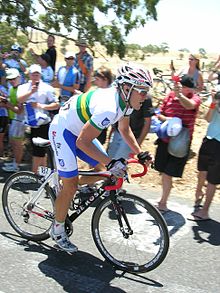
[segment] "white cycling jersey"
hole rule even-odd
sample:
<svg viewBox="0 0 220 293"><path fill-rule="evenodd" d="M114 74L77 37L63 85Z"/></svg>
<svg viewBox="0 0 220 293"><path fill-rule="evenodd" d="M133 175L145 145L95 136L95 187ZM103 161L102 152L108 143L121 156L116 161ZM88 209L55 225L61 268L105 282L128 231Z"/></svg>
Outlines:
<svg viewBox="0 0 220 293"><path fill-rule="evenodd" d="M58 114L54 118L50 126L49 133L49 138L54 152L57 168L60 176L67 178L73 177L78 175L77 158L78 157L92 166L96 166L98 162L87 155L76 146L76 140L82 128L87 121L100 130L101 130L118 121L126 114L131 114L132 109L126 109L125 103L120 96L116 88L112 87L113 88L99 89L71 97L61 108ZM106 153L104 148L98 140L94 138L93 143L98 149L104 153Z"/></svg>
<svg viewBox="0 0 220 293"><path fill-rule="evenodd" d="M66 102L59 112L59 121L60 125L70 131L75 135L78 136L84 124L88 121L95 127L100 130L104 129L118 121L125 115L129 115L132 113L133 109L130 108L126 110L126 106L115 87L110 88L102 89L101 88L81 94L77 96L74 96Z"/></svg>

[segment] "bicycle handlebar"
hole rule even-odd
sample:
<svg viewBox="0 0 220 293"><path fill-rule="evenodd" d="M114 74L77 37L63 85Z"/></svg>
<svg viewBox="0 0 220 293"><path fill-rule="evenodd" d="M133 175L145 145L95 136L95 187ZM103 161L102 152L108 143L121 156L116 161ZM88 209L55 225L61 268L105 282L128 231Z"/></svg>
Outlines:
<svg viewBox="0 0 220 293"><path fill-rule="evenodd" d="M139 173L131 174L131 178L143 177L147 172L148 171L148 167L144 164L142 164L136 159L128 159L127 162L127 164L129 164L133 163L141 165L143 167L143 171ZM118 178L116 184L111 186L106 186L103 188L107 191L116 190L121 188L124 181L124 178L126 178L126 176L123 178Z"/></svg>

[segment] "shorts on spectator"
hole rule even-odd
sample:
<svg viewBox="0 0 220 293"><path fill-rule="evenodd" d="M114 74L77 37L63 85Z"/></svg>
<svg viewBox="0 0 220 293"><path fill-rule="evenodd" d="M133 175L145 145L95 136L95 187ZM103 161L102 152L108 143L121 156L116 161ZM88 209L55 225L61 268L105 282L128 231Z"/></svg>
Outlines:
<svg viewBox="0 0 220 293"><path fill-rule="evenodd" d="M199 171L207 171L207 181L212 184L217 185L215 184L220 184L220 141L219 141L215 139L208 139L206 136L203 140L202 144L199 151L198 162L197 166Z"/></svg>
<svg viewBox="0 0 220 293"><path fill-rule="evenodd" d="M0 133L5 133L8 126L9 120L7 116L0 116Z"/></svg>
<svg viewBox="0 0 220 293"><path fill-rule="evenodd" d="M158 139L156 152L155 159L155 169L160 172L168 175L174 177L182 177L183 171L189 155L189 150L187 155L188 156L186 156L182 158L178 158L173 156L168 153L168 143L164 142L160 139Z"/></svg>
<svg viewBox="0 0 220 293"><path fill-rule="evenodd" d="M48 136L49 124L45 124L47 125L41 125L40 127L36 128L31 128L31 139L32 149L33 147L32 155L36 157L44 157L46 153L46 148L40 147L37 146L32 143L32 138L35 137L39 137L43 138L48 139Z"/></svg>
<svg viewBox="0 0 220 293"><path fill-rule="evenodd" d="M119 158L123 158L127 159L129 158L129 154L132 152L130 148L123 139L119 132L116 129L112 134L109 144L107 152L110 158L119 159Z"/></svg>
<svg viewBox="0 0 220 293"><path fill-rule="evenodd" d="M24 138L25 129L25 125L24 122L16 120L11 120L9 127L9 138L19 140L23 140Z"/></svg>

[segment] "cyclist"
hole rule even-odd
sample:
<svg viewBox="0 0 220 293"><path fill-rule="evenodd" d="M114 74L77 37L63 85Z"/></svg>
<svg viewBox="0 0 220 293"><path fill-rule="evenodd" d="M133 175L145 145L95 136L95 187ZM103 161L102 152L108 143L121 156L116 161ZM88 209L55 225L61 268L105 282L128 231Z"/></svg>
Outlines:
<svg viewBox="0 0 220 293"><path fill-rule="evenodd" d="M78 172L76 155L90 165L95 166L103 170L104 166L116 177L121 177L125 174L126 166L126 161L123 159L112 160L108 156L100 142L96 139L103 129L116 122L119 121L119 128L123 137L135 155L137 155L140 161L144 163L151 160L151 158L148 152L142 152L129 126L127 131L123 131L123 124L127 125L126 121L130 117L125 117L132 113L133 109L139 110L147 96L149 88L152 87L152 80L148 70L141 69L128 65L124 65L118 71L118 75L112 87L103 89L101 88L74 96L67 101L54 118L50 126L49 132L49 136L54 152L58 171L63 183L62 189L55 203L55 220L50 232L51 237L61 249L71 253L77 251L77 247L71 243L65 231L64 223L66 218L71 201L78 187Z"/></svg>

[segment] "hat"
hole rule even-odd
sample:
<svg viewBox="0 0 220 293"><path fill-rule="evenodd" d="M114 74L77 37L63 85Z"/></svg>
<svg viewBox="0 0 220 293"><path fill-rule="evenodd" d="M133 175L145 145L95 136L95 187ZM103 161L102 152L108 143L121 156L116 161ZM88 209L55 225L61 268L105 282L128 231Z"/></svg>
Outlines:
<svg viewBox="0 0 220 293"><path fill-rule="evenodd" d="M73 57L74 59L75 55L73 52L66 52L65 54L65 58L68 58Z"/></svg>
<svg viewBox="0 0 220 293"><path fill-rule="evenodd" d="M10 69L6 69L6 79L8 79L8 80L17 78L19 75L20 77L20 75L19 71L15 68L8 68Z"/></svg>
<svg viewBox="0 0 220 293"><path fill-rule="evenodd" d="M80 39L76 42L77 47L78 46L82 46L87 47L87 42L85 38L82 38Z"/></svg>
<svg viewBox="0 0 220 293"><path fill-rule="evenodd" d="M195 88L195 83L192 77L186 74L182 76L181 75L180 81L181 85L189 88Z"/></svg>
<svg viewBox="0 0 220 293"><path fill-rule="evenodd" d="M40 55L40 56L43 60L47 62L47 64L50 64L51 59L49 54L45 53L43 54Z"/></svg>
<svg viewBox="0 0 220 293"><path fill-rule="evenodd" d="M159 128L156 132L157 136L162 139L164 139L168 138L167 130L168 126L168 120L167 120L161 124Z"/></svg>
<svg viewBox="0 0 220 293"><path fill-rule="evenodd" d="M168 153L175 157L182 158L186 156L188 154L190 142L190 136L189 129L185 127L183 127L179 134L177 136L173 137L170 138L168 145Z"/></svg>
<svg viewBox="0 0 220 293"><path fill-rule="evenodd" d="M181 119L177 117L174 117L168 120L167 132L168 136L172 136L171 137L178 135L182 128L182 121Z"/></svg>
<svg viewBox="0 0 220 293"><path fill-rule="evenodd" d="M36 64L34 64L30 66L29 69L29 73L33 73L37 72L41 74L41 69L40 65Z"/></svg>

